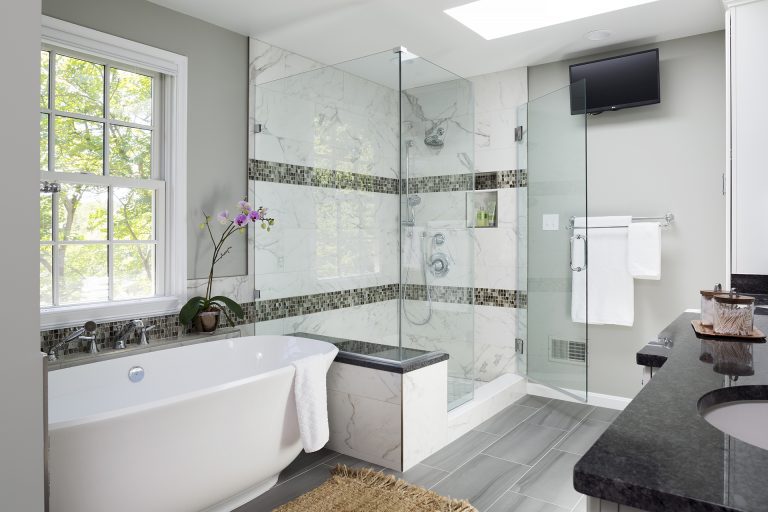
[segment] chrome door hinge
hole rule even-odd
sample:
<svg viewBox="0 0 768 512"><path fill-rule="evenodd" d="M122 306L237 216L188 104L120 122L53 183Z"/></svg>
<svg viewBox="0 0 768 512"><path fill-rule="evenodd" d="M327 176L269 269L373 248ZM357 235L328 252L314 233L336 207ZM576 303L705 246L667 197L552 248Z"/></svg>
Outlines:
<svg viewBox="0 0 768 512"><path fill-rule="evenodd" d="M523 126L516 126L514 130L514 138L515 142L521 142L523 139L523 135L524 131Z"/></svg>
<svg viewBox="0 0 768 512"><path fill-rule="evenodd" d="M515 352L521 354L525 353L524 352L524 340L520 338L515 338Z"/></svg>

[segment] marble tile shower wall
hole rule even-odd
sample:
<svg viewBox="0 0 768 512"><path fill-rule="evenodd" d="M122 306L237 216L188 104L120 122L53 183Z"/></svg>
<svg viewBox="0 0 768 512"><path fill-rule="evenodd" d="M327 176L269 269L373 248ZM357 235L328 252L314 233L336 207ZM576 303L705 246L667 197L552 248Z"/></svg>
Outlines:
<svg viewBox="0 0 768 512"><path fill-rule="evenodd" d="M293 169L293 181L273 180L254 168L251 177L260 180L252 187L256 203L270 205L282 224L276 237L255 242L256 281L264 299L397 282L400 275L395 251L400 233L396 220L398 200L383 184L359 179L368 175L397 180L397 95L391 90L258 41L251 40L251 83L253 121L262 124L262 132L251 137L251 159L322 169ZM442 290L472 287L510 292L517 289L517 186L525 186L525 171L518 170L514 132L518 106L527 101L527 69L517 69L471 78L474 97L474 121L466 99L471 92L461 80L407 90L403 107L403 137L412 139L410 191L423 197L415 215L425 221L413 229L444 232L454 263L470 252L474 258L474 270L455 263L452 272L437 284ZM434 345L448 328L457 328L457 344L475 338L475 376L488 381L503 373L516 370L514 340L517 329L516 309L506 301L479 301L474 309L474 333L461 333L460 326L448 326L461 304L441 303L434 326L413 331L414 344ZM474 173L477 190L498 190L498 228L475 230L474 240L466 235L466 193ZM292 332L299 330L332 335L344 332L346 312L333 311L268 322L256 327L261 332ZM360 307L354 314L362 338L387 334L396 344L398 335L389 327L397 324L397 303L393 302ZM418 271L418 236L411 238L414 247L405 247L404 264L411 272L409 283L424 285ZM445 128L445 145L441 148L427 147L423 142L427 129L437 126ZM352 184L347 190L336 185L341 182ZM370 319L377 329L364 329ZM304 74L279 80L299 72Z"/></svg>

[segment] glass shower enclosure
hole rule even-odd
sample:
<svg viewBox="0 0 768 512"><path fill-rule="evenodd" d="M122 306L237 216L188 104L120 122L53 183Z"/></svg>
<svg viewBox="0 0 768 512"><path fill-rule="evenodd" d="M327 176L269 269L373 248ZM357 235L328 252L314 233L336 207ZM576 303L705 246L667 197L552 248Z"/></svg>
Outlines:
<svg viewBox="0 0 768 512"><path fill-rule="evenodd" d="M255 137L250 186L254 203L269 207L277 222L271 236L254 238L254 272L262 300L283 299L298 304L281 318L257 322L256 333L307 333L383 345L388 358L407 358L414 350L448 352L449 409L472 399L474 390L474 246L470 216L474 182L474 100L470 82L400 47L331 66L320 66L254 87L252 117L262 125ZM301 306L316 299L322 306Z"/></svg>
<svg viewBox="0 0 768 512"><path fill-rule="evenodd" d="M588 274L587 229L574 229L574 221L587 218L587 187L585 81L581 81L528 102L518 109L518 120L523 129L523 137L518 150L519 168L523 170L522 182L518 188L519 252L518 287L527 297L527 307L518 311L518 337L523 347L523 357L519 359L519 372L527 375L529 381L550 387L583 401L587 399L587 362L588 332L587 323L575 322L572 313L575 307L587 311L587 295L586 282Z"/></svg>

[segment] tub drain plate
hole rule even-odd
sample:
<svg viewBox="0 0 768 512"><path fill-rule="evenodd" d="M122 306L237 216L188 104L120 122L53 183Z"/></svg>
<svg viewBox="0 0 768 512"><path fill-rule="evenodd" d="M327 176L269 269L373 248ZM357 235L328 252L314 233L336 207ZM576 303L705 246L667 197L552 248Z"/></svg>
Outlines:
<svg viewBox="0 0 768 512"><path fill-rule="evenodd" d="M136 383L140 382L144 377L145 372L143 368L139 366L135 366L130 369L128 373L128 377L131 382Z"/></svg>

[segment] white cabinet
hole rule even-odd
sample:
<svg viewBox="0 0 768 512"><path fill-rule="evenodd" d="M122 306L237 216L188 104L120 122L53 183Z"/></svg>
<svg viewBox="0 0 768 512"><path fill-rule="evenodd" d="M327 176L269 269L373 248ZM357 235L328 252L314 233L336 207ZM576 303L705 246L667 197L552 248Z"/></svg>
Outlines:
<svg viewBox="0 0 768 512"><path fill-rule="evenodd" d="M768 189L768 0L724 0L726 11L726 43L728 91L728 150L730 169L726 181L730 205L729 211L730 241L729 256L730 272L738 274L768 274Z"/></svg>

